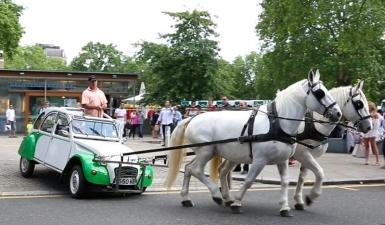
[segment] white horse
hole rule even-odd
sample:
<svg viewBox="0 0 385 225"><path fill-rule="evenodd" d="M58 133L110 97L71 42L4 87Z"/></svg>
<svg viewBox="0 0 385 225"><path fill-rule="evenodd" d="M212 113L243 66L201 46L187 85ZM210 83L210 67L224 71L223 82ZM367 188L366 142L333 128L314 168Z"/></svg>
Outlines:
<svg viewBox="0 0 385 225"><path fill-rule="evenodd" d="M295 205L295 209L300 210L304 210L304 203L302 195L304 180L308 168L315 174L315 183L308 196L306 196L306 202L308 206L318 197L319 197L322 191L321 187L324 176L324 173L322 168L315 159L321 156L326 152L329 143L324 143L313 149L311 149L303 145L297 144L293 157L298 160L301 164L300 172L294 198L296 203ZM362 90L363 80L354 87L349 86L336 88L330 90L330 93L340 107L343 115L348 121L351 121L358 125L358 131L365 133L371 129L371 121L367 100ZM309 139L301 140L309 144L315 146L319 144L319 140L312 140L318 137L327 138L336 126L334 123L314 123L314 130L306 130L311 133L304 135ZM230 160L225 160L219 167L219 171L222 188L222 193L224 196L228 196L228 184L231 180L231 170L236 164L229 161ZM315 120L320 120L328 122L323 116L317 113L313 114ZM211 167L213 168L211 176L215 176L215 161L212 161ZM302 122L299 128L299 133L303 132L305 124ZM231 168L229 169L224 170L224 168Z"/></svg>
<svg viewBox="0 0 385 225"><path fill-rule="evenodd" d="M321 195L322 190L321 188L324 177L324 172L322 168L315 159L323 155L326 151L328 147L327 142L314 149L310 149L302 145L298 145L294 154L293 157L301 163L300 171L295 193L294 197L295 203L295 209L300 210L304 210L304 203L302 195L305 178L308 169L314 173L315 177L315 181L309 195L306 196L306 204L310 206L315 199ZM366 133L372 128L371 119L367 100L362 90L363 80L354 87L341 87L330 90L331 94L341 108L343 116L346 120L354 122L358 126L358 131ZM336 125L332 124L316 123L314 125L315 130L325 137L329 136ZM321 120L321 115L314 113L314 118ZM318 142L314 142L311 144L315 144Z"/></svg>
<svg viewBox="0 0 385 225"><path fill-rule="evenodd" d="M206 163L215 155L218 155L235 163L251 163L250 170L240 190L231 206L233 213L239 213L242 199L247 190L252 184L256 177L267 164L278 164L282 183L281 198L280 202L281 206L280 212L282 216L291 216L288 200L288 177L287 173L289 157L293 155L296 144L271 140L262 142L252 142L250 150L248 143L235 142L223 144L210 145L192 148L196 155L192 161L185 165L185 172L181 194L183 199L182 206L194 206L188 194L191 175L197 178L208 187L215 202L221 205L222 197L217 184L203 174ZM328 91L319 79L320 75L317 69L316 73L310 72L307 79L295 83L279 93L275 99L277 114L280 118L290 118L299 120L303 118L306 110L315 111L324 115L332 121L338 121L341 116L341 112ZM244 124L250 116L250 111L222 111L201 114L191 119L184 119L175 129L171 138L172 146L188 143L199 143L231 138L240 136ZM165 186L170 187L174 182L184 156L183 150L178 151L171 151L169 155L169 171ZM253 134L264 134L270 131L270 121L267 114L260 112L255 117ZM279 119L279 124L283 134L287 136L296 136L300 122L295 120ZM259 110L266 112L268 107L264 105ZM230 196L222 196L227 201L231 201Z"/></svg>

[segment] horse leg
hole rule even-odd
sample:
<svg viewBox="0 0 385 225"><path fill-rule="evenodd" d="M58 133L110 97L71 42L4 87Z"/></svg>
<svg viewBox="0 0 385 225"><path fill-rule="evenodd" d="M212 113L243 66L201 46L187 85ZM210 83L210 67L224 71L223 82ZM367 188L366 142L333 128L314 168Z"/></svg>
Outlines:
<svg viewBox="0 0 385 225"><path fill-rule="evenodd" d="M230 160L225 160L220 166L218 170L219 170L219 172L221 187L222 198L224 199L225 205L227 207L231 205L234 201L231 197L229 190L230 188L229 182L232 182L227 179L229 179L228 175L229 175L232 169L236 164L229 161Z"/></svg>
<svg viewBox="0 0 385 225"><path fill-rule="evenodd" d="M307 205L311 205L315 199L319 197L321 195L322 191L322 184L324 177L324 172L322 168L316 160L315 160L311 155L307 161L303 163L303 165L314 173L315 177L315 182L312 189L311 188L310 194L306 196L306 203Z"/></svg>
<svg viewBox="0 0 385 225"><path fill-rule="evenodd" d="M231 205L231 209L233 213L240 213L241 206L241 202L248 188L249 189L250 188L258 174L260 173L266 164L266 161L262 161L258 160L260 161L253 161L249 169L249 171L246 177L245 178L244 184L241 186L240 190L236 193L234 201Z"/></svg>
<svg viewBox="0 0 385 225"><path fill-rule="evenodd" d="M281 195L280 204L281 208L280 211L280 215L283 217L291 217L293 216L290 211L290 208L288 202L288 188L289 184L288 169L288 160L286 160L284 161L277 164L277 165L281 180Z"/></svg>
<svg viewBox="0 0 385 225"><path fill-rule="evenodd" d="M296 189L294 197L295 203L296 201L295 208L297 210L304 210L303 191L303 187L305 180L306 175L308 170L303 166L305 165L301 164L300 171L297 184L296 187Z"/></svg>
<svg viewBox="0 0 385 225"><path fill-rule="evenodd" d="M191 174L199 180L204 184L205 184L211 193L214 202L220 205L222 204L222 200L221 193L220 193L218 185L209 178L205 176L204 171L205 166L209 160L213 157L213 154L212 147L208 146L204 147L200 147L199 151L195 151L196 155L196 157L192 166L191 170Z"/></svg>
<svg viewBox="0 0 385 225"><path fill-rule="evenodd" d="M181 202L184 207L193 207L194 205L189 196L189 187L191 176L191 167L195 160L195 157L194 159L185 165L185 169L183 183L181 192L182 200L183 198L182 202Z"/></svg>

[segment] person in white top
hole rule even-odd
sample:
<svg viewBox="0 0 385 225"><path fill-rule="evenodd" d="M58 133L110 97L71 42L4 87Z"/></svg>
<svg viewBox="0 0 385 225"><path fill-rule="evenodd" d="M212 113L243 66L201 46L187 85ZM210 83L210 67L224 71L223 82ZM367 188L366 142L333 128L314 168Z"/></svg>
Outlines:
<svg viewBox="0 0 385 225"><path fill-rule="evenodd" d="M372 102L368 102L369 108L370 113L372 118L373 128L363 136L363 141L365 148L365 165L368 165L369 155L369 144L372 151L376 158L376 162L374 164L374 165L379 166L379 151L376 144L376 139L379 135L380 121L380 116L378 112L377 114L377 109L376 104Z"/></svg>
<svg viewBox="0 0 385 225"><path fill-rule="evenodd" d="M16 118L15 111L12 104L10 104L8 109L6 111L6 115L7 125L10 125L9 136L9 138L16 137L15 133L16 125Z"/></svg>
<svg viewBox="0 0 385 225"><path fill-rule="evenodd" d="M124 109L124 103L121 103L119 108L116 108L115 111L114 116L117 120L119 123L119 133L120 137L126 137L125 127L127 119L127 111L128 110Z"/></svg>
<svg viewBox="0 0 385 225"><path fill-rule="evenodd" d="M166 127L170 127L170 135L172 132L174 127L173 126L173 110L171 106L169 100L165 101L165 107L162 108L159 116L157 124L160 124L161 126L162 131L163 135L163 143L162 145L164 146L166 135Z"/></svg>

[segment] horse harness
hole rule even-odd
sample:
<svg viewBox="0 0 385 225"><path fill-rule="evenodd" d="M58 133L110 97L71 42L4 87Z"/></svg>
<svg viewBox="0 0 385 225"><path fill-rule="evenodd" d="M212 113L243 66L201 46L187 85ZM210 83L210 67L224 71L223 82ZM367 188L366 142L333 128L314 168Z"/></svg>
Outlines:
<svg viewBox="0 0 385 225"><path fill-rule="evenodd" d="M290 135L283 131L279 123L278 115L275 102L273 101L267 105L267 113L270 123L270 127L268 133L263 134L253 135L253 131L255 118L258 112L259 107L255 108L252 112L247 122L243 127L240 137L244 137L240 141L241 143L245 142L249 142L250 152L250 158L253 158L252 151L252 142L278 141L290 144L294 144L296 142L295 137ZM247 127L248 132L248 136L244 136Z"/></svg>
<svg viewBox="0 0 385 225"><path fill-rule="evenodd" d="M328 139L328 136L326 136L320 133L315 127L314 119L313 117L313 113L311 112L307 112L305 115L305 124L304 131L296 136L298 141L307 140L312 140L320 142L322 144L326 144Z"/></svg>

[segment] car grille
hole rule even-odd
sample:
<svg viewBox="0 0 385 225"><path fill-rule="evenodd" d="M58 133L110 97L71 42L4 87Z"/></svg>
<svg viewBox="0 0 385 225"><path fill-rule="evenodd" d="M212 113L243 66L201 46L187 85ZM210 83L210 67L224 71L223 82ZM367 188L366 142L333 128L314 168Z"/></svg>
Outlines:
<svg viewBox="0 0 385 225"><path fill-rule="evenodd" d="M121 167L120 172L120 173L119 177L121 178L132 177L136 177L138 173L138 169L134 167ZM119 168L118 167L114 169L115 175L115 177L118 177Z"/></svg>

